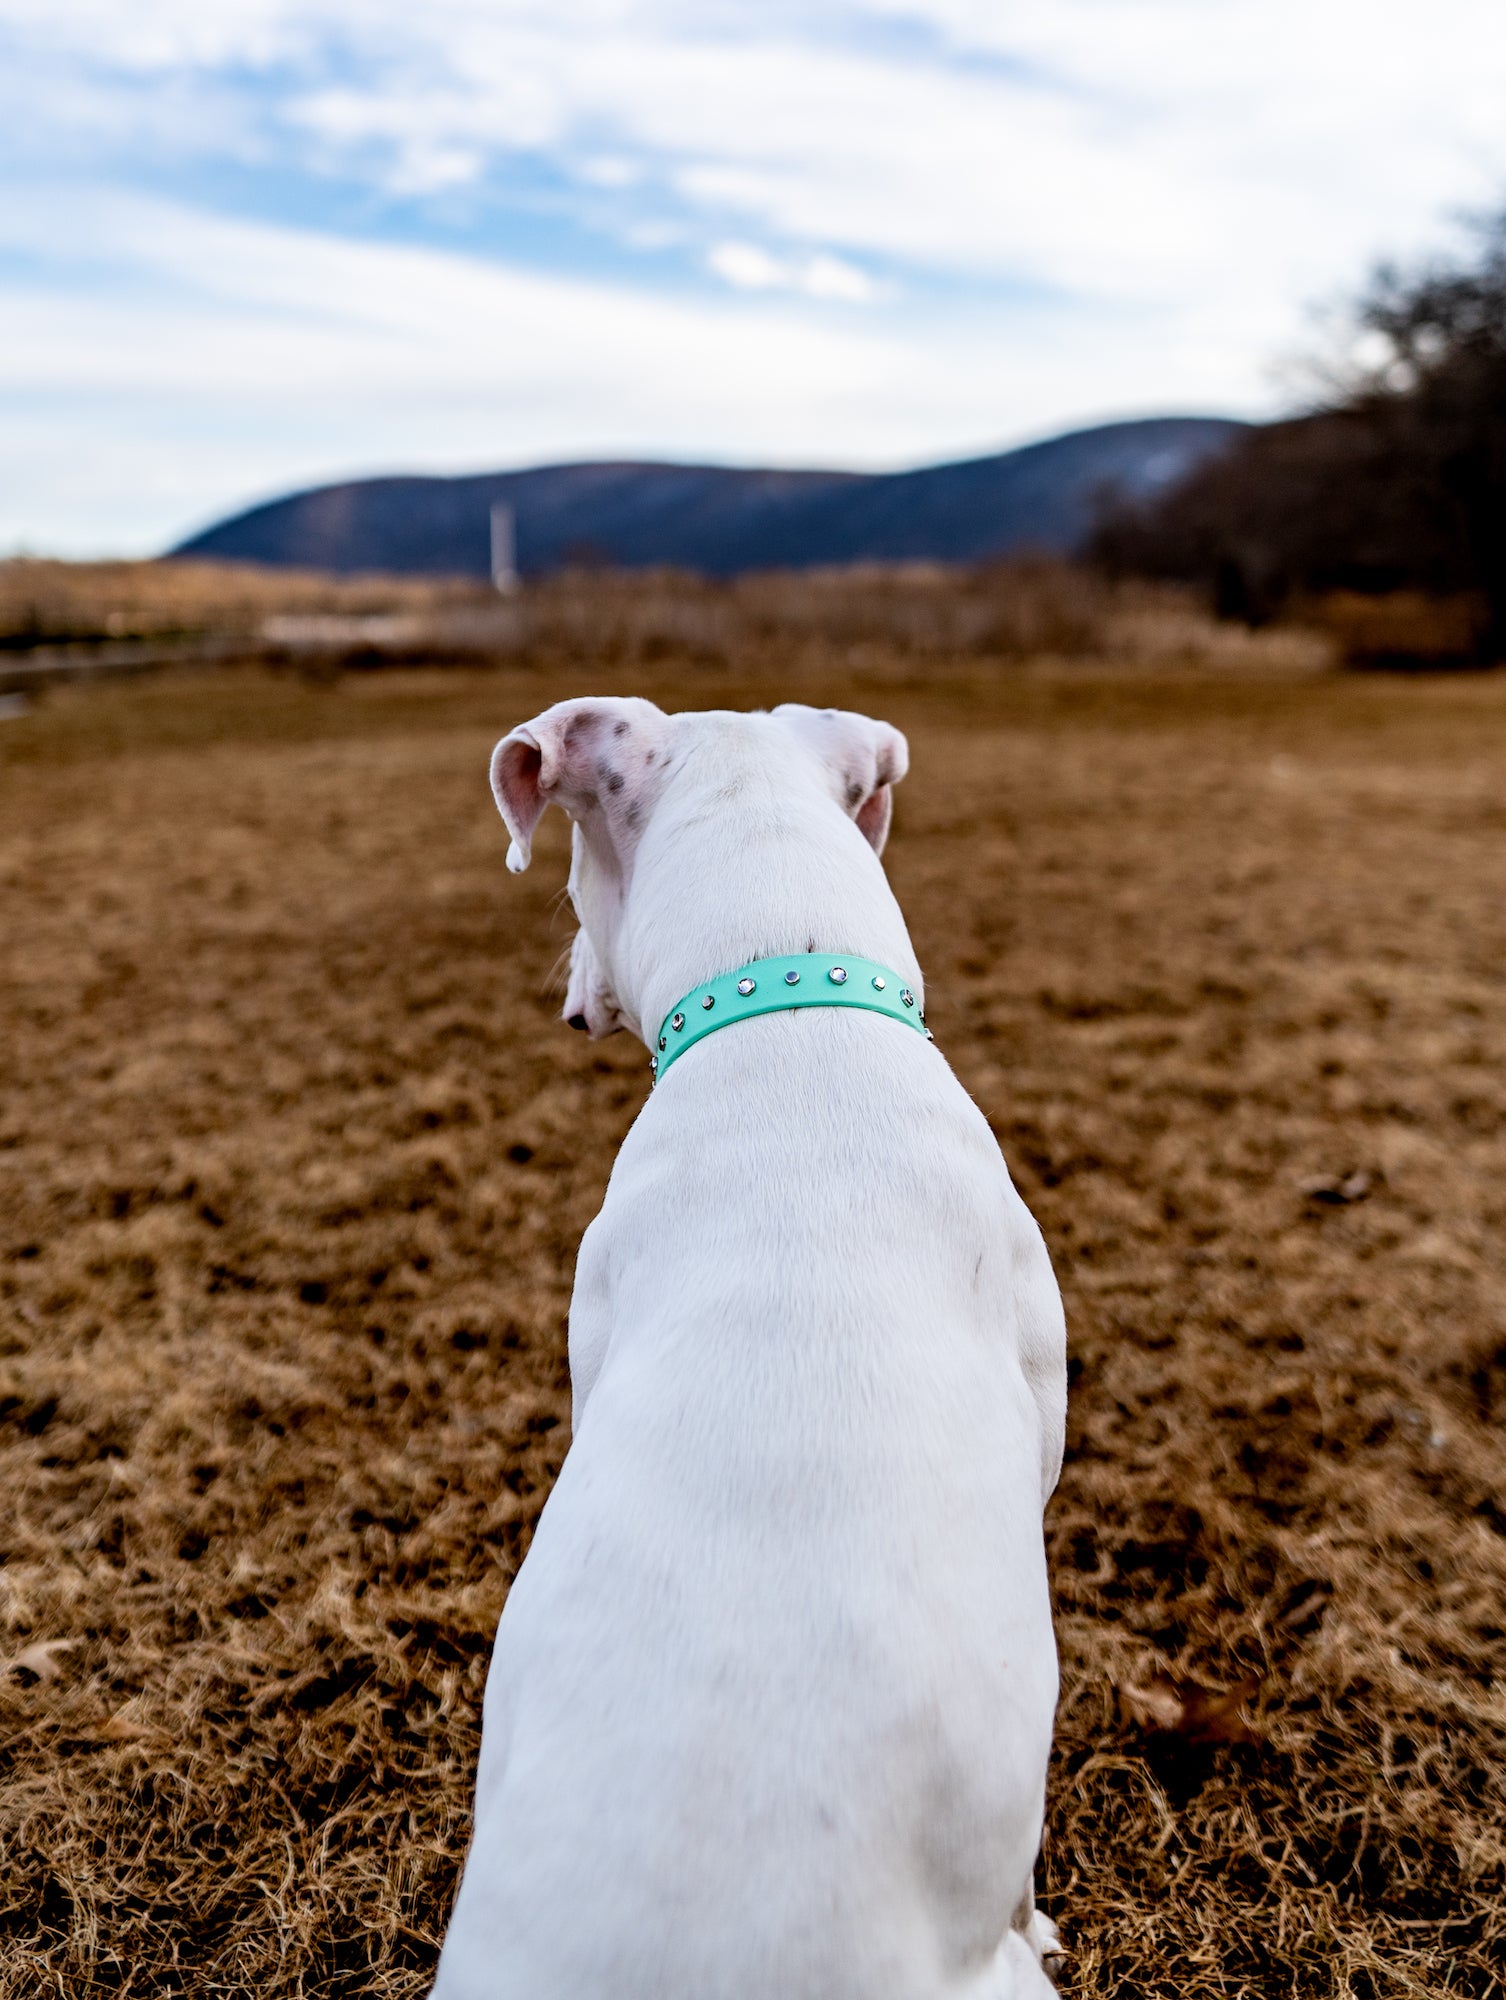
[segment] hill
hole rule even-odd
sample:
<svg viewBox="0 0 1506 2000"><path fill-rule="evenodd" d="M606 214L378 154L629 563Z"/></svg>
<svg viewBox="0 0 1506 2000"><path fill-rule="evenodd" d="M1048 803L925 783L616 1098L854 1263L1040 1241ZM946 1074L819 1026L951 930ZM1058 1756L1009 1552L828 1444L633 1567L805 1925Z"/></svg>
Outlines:
<svg viewBox="0 0 1506 2000"><path fill-rule="evenodd" d="M640 463L577 464L461 477L381 477L321 487L270 501L206 529L171 553L332 571L443 575L488 575L490 508L506 501L515 511L518 568L536 575L582 559L633 567L676 565L714 575L873 560L978 561L1029 547L1070 554L1088 539L1100 495L1111 489L1127 500L1148 499L1218 451L1246 427L1218 418L1166 418L1097 426L990 457L887 475Z"/></svg>

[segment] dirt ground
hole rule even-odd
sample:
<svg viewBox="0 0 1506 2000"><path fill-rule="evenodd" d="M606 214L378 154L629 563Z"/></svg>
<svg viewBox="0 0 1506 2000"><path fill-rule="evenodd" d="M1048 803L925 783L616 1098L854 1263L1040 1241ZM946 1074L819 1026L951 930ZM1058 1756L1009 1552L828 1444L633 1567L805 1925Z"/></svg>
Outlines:
<svg viewBox="0 0 1506 2000"><path fill-rule="evenodd" d="M0 736L0 1995L422 1995L466 1841L483 1677L497 1615L568 1441L564 1329L574 1250L648 1081L637 1045L588 1043L554 1019L566 829L547 824L533 871L510 879L484 773L495 736L564 693L633 690L680 707L826 699L889 717L913 744L888 862L920 947L938 1042L987 1114L1052 1247L1068 1304L1073 1383L1067 1467L1048 1522L1065 1680L1042 1875L1079 1996L1501 1994L1506 1945L1506 675L1417 680L1095 665L912 670L805 663L350 674L326 687L251 668L55 694Z"/></svg>

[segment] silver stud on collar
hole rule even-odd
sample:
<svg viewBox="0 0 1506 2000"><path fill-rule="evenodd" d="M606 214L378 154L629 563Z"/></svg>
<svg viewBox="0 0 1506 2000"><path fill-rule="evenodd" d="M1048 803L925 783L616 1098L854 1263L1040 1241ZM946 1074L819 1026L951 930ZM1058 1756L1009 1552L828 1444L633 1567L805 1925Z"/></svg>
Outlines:
<svg viewBox="0 0 1506 2000"><path fill-rule="evenodd" d="M651 1074L656 1080L659 1066L658 1057L655 1055L651 1055L650 1062Z"/></svg>
<svg viewBox="0 0 1506 2000"><path fill-rule="evenodd" d="M899 982L901 975L863 959L845 962L813 952L757 961L694 988L664 1020L656 1039L657 1053L651 1056L651 1070L655 1080L687 1048L715 1029L778 1006L772 993L765 995L760 990L769 981L784 985L794 1003L796 990L806 985L806 970L817 986L805 994L805 1004L828 1006L865 1004L856 990L850 1002L845 988L867 986L872 995L883 996L879 1011L909 1022L927 1041L932 1039L917 990ZM692 1017L700 1011L704 1026L695 1030ZM758 1006L749 1004L756 992L760 995Z"/></svg>

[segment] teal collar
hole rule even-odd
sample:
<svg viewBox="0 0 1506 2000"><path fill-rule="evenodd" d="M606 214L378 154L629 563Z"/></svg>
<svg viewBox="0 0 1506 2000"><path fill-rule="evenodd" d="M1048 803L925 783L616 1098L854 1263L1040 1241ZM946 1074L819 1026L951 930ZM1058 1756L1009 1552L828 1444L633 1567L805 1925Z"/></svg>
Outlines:
<svg viewBox="0 0 1506 2000"><path fill-rule="evenodd" d="M760 959L700 985L682 998L661 1023L650 1065L656 1082L683 1051L720 1028L760 1015L809 1007L848 1007L884 1014L931 1039L913 992L901 977L882 964L849 955L812 953Z"/></svg>

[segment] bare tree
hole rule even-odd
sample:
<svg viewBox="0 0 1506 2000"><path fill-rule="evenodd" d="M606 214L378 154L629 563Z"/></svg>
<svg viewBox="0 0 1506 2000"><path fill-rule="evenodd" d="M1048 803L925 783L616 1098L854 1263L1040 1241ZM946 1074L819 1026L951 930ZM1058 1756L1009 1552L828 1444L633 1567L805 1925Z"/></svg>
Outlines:
<svg viewBox="0 0 1506 2000"><path fill-rule="evenodd" d="M1387 265L1375 272L1353 308L1353 358L1322 403L1304 416L1247 434L1183 484L1148 507L1110 509L1100 525L1096 551L1111 568L1194 578L1209 585L1222 612L1258 621L1278 613L1298 594L1340 589L1371 593L1407 589L1471 600L1468 649L1476 658L1506 659L1506 216L1506 210L1477 228L1469 254L1409 270Z"/></svg>

